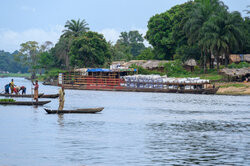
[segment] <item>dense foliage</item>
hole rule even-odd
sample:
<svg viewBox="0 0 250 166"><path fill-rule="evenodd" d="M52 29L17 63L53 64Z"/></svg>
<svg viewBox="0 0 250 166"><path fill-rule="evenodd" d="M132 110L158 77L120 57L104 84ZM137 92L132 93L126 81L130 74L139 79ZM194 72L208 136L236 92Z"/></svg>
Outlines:
<svg viewBox="0 0 250 166"><path fill-rule="evenodd" d="M23 73L27 73L28 71L28 67L26 67L22 66L21 62L19 61L15 61L15 59L14 55L18 53L16 52L12 53L12 54L8 52L0 51L0 71L14 73L20 72Z"/></svg>
<svg viewBox="0 0 250 166"><path fill-rule="evenodd" d="M96 67L104 65L105 63L109 61L111 55L108 48L108 44L102 35L95 32L89 31L85 33L84 33L80 36L74 39L71 46L70 53L71 57L70 58L70 62L71 66L78 67Z"/></svg>
<svg viewBox="0 0 250 166"><path fill-rule="evenodd" d="M250 67L250 64L246 62L242 62L238 64L233 63L229 65L228 64L228 68L239 68Z"/></svg>
<svg viewBox="0 0 250 166"><path fill-rule="evenodd" d="M227 7L221 0L195 0L179 5L173 7L169 10L163 13L151 17L148 23L148 30L146 36L149 42L153 47L153 51L155 55L155 59L179 59L183 61L193 58L200 61L200 64L203 64L205 73L207 69L207 63L208 61L212 69L215 61L217 65L217 70L219 70L220 61L224 57L223 65L227 65L229 60L229 54L234 53L250 53L249 45L250 41L249 30L249 17L243 18L242 17L239 12L229 12ZM215 56L215 60L211 59Z"/></svg>
<svg viewBox="0 0 250 166"><path fill-rule="evenodd" d="M173 6L170 10L160 14L156 14L155 16L151 17L148 23L148 30L146 36L146 38L153 47L154 47L155 51L155 58L161 60L165 59L166 60L174 59L173 58L174 53L175 55L175 50L176 48L186 44L187 39L186 39L184 31L182 29L185 19L186 14L191 10L193 4L192 2L188 2L181 5Z"/></svg>
<svg viewBox="0 0 250 166"><path fill-rule="evenodd" d="M140 55L142 51L146 48L143 42L144 42L144 39L142 35L136 30L132 31L126 32L121 32L121 34L119 38L114 46L110 46L112 54L112 60L125 60L138 59L138 55Z"/></svg>

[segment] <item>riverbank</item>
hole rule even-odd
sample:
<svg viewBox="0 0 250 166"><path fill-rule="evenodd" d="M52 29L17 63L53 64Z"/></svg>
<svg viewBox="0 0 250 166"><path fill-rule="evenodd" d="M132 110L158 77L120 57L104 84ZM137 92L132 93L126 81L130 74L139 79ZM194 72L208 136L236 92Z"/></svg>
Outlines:
<svg viewBox="0 0 250 166"><path fill-rule="evenodd" d="M27 79L30 80L31 76L31 74L29 73L4 73L6 74L0 73L0 78L9 77L22 77ZM40 75L37 75L37 78L36 79L40 81L44 81L46 78L44 74Z"/></svg>
<svg viewBox="0 0 250 166"><path fill-rule="evenodd" d="M218 87L219 87L219 89L216 94L219 95L250 95L250 82L245 83L233 82L222 82L218 83L215 83L215 86Z"/></svg>
<svg viewBox="0 0 250 166"><path fill-rule="evenodd" d="M29 73L0 73L0 77L29 77L32 75Z"/></svg>

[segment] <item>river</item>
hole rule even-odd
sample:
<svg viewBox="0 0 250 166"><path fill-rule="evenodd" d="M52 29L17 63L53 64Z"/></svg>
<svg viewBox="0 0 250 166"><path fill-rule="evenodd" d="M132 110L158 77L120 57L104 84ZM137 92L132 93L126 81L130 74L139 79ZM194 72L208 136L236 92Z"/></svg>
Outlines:
<svg viewBox="0 0 250 166"><path fill-rule="evenodd" d="M153 93L115 92L72 90L65 90L65 109L70 109L94 107L106 107L100 114L79 114L51 115L46 113L42 107L24 106L6 106L0 105L0 165L17 166L53 166L57 165L64 166L72 165L99 166L154 166L177 165L250 165L250 96L226 96L208 95ZM45 86L40 83L39 91L46 94L57 93L59 88L54 86ZM22 78L14 78L15 85L25 85L29 94L31 90L31 82ZM58 109L58 99L51 99L51 102L43 107ZM0 78L0 90L2 91L6 83L10 82L11 78ZM33 100L28 98L16 98L16 100Z"/></svg>

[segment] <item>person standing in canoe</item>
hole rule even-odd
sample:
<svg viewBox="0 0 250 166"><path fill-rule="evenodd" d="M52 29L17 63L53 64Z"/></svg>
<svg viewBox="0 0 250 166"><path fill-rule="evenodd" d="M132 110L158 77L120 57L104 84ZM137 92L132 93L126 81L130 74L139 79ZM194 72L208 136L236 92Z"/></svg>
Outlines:
<svg viewBox="0 0 250 166"><path fill-rule="evenodd" d="M13 94L14 90L14 85L15 87L14 82L14 80L12 79L10 83L11 94Z"/></svg>
<svg viewBox="0 0 250 166"><path fill-rule="evenodd" d="M34 85L34 101L35 99L37 103L38 101L38 91L39 85L38 84L38 80L36 80L35 84L32 80L32 84Z"/></svg>
<svg viewBox="0 0 250 166"><path fill-rule="evenodd" d="M65 94L63 85L62 85L60 90L59 91L59 106L58 110L63 110L64 104L65 99L64 98Z"/></svg>

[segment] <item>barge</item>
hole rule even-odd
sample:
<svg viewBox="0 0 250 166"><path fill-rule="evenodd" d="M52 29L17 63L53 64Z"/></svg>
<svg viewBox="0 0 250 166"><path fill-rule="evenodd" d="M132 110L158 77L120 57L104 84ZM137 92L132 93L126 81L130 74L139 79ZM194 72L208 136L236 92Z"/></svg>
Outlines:
<svg viewBox="0 0 250 166"><path fill-rule="evenodd" d="M60 73L58 79L58 84L59 86L63 85L66 89L95 90L102 91L113 91L136 92L144 92L167 93L178 93L201 94L215 94L218 89L211 85L210 81L198 78L169 78L165 76L153 75L136 75L136 69L111 70L109 69L87 69L85 73L77 72L70 72Z"/></svg>

